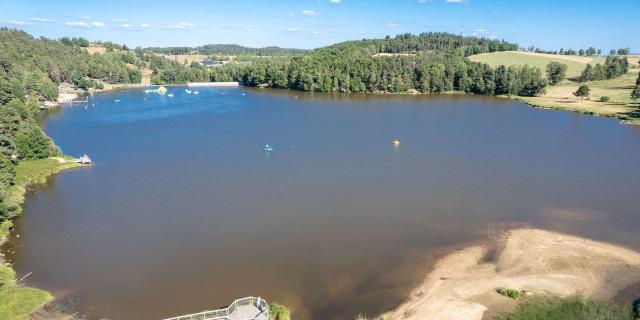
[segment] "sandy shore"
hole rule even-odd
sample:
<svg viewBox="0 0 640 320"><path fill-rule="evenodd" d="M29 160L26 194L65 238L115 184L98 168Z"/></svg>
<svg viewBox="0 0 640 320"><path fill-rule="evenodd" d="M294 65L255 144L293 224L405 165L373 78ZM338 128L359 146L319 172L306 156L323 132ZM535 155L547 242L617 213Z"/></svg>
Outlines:
<svg viewBox="0 0 640 320"><path fill-rule="evenodd" d="M452 253L441 259L423 282L401 306L386 315L394 319L428 319L437 320L459 319L480 320L486 314L494 314L498 310L506 310L515 305L514 300L501 296L495 291L499 288L509 288L526 291L529 295L545 295L564 296L579 295L599 300L610 300L620 291L629 286L640 281L640 253L626 248L568 235L536 229L514 229L488 244L469 247Z"/></svg>

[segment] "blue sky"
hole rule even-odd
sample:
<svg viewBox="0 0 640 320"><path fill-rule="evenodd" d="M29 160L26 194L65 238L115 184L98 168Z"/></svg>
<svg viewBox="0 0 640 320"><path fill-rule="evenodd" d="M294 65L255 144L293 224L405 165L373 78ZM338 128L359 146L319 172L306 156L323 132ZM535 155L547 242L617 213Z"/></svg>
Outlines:
<svg viewBox="0 0 640 320"><path fill-rule="evenodd" d="M523 46L535 45L544 49L577 48L592 46L605 49L624 47L631 47L633 52L640 52L640 37L638 31L639 0L592 1L588 0L542 0L532 1L510 0L367 0L264 0L154 1L110 0L102 1L0 0L0 25L24 30L34 35L55 38L66 36L80 36L93 40L108 40L132 46L191 46L215 43L234 43L256 47L275 45L283 47L312 48L347 40L380 37L406 32L443 31L504 39L518 43Z"/></svg>

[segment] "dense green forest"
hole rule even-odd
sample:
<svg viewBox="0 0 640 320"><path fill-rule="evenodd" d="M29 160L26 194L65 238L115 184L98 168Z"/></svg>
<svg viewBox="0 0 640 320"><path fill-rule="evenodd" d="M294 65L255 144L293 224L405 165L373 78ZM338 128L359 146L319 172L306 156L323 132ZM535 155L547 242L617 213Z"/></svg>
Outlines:
<svg viewBox="0 0 640 320"><path fill-rule="evenodd" d="M141 50L164 54L181 55L195 53L203 55L230 55L234 56L241 55L268 56L281 56L302 53L307 50L275 47L251 48L233 44L211 44L195 47L163 47L165 48L155 47L146 48Z"/></svg>
<svg viewBox="0 0 640 320"><path fill-rule="evenodd" d="M426 93L432 93L456 90L478 94L493 95L506 94L531 96L543 93L547 82L539 69L527 67L505 67L493 68L488 65L469 61L466 56L480 53L509 50L517 50L517 45L497 40L459 36L446 33L423 33L419 35L404 34L391 38L343 42L335 45L317 49L303 55L265 59L246 65L229 65L213 69L211 73L211 81L238 81L247 86L282 88L306 91L333 92L389 92L396 93L414 90Z"/></svg>
<svg viewBox="0 0 640 320"><path fill-rule="evenodd" d="M15 84L10 87L15 90L22 88L29 92L35 89L28 86L36 86L38 90L46 99L50 99L57 94L57 90L52 90L56 85L63 82L72 83L82 88L99 87L100 81L108 83L139 83L141 77L139 68L127 65L129 58L127 52L111 52L99 55L90 55L82 47L83 41L73 41L51 40L44 38L33 38L25 32L0 28L0 64L4 68L5 77L20 83L20 85ZM22 95L22 92L14 91L14 96Z"/></svg>

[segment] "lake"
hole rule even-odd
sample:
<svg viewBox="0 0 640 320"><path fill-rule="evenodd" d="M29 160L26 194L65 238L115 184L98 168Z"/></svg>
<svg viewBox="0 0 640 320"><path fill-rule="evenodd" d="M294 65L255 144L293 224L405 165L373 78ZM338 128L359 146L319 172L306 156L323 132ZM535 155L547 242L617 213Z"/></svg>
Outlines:
<svg viewBox="0 0 640 320"><path fill-rule="evenodd" d="M136 91L107 92L92 96L86 104L67 106L47 113L42 119L44 128L67 155L89 154L96 166L63 172L28 194L23 215L16 220L16 230L3 249L20 277L32 271L25 283L53 292L66 307L94 319L155 319L225 306L237 298L252 295L290 306L296 319L349 319L359 313L375 315L398 305L425 276L435 259L448 250L495 235L496 231L515 226L535 226L640 248L640 196L640 127L622 126L616 120L531 108L517 101L488 97L447 95L425 96L315 94L239 88L202 88L199 95L186 94L183 87L169 87L175 98ZM271 154L261 151L266 143L276 148ZM390 142L397 138L401 143L395 148Z"/></svg>

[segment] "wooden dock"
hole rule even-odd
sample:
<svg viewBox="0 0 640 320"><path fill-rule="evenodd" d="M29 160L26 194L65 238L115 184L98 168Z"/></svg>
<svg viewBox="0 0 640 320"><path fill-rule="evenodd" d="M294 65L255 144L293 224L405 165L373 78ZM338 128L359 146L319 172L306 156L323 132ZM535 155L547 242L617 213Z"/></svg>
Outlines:
<svg viewBox="0 0 640 320"><path fill-rule="evenodd" d="M264 299L252 297L247 297L245 298L237 299L227 307L224 308L185 315L164 319L165 320L268 320L268 304Z"/></svg>

